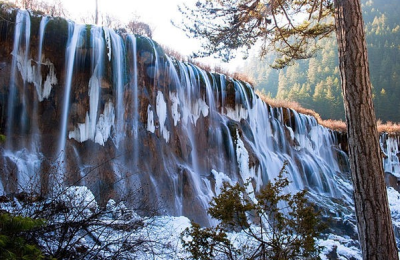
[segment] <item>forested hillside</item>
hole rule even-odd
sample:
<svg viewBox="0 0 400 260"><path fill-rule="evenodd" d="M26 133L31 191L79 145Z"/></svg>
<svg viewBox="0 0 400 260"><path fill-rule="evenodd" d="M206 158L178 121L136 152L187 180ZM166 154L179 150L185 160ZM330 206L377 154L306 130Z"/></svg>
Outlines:
<svg viewBox="0 0 400 260"><path fill-rule="evenodd" d="M250 57L245 66L245 72L253 77L259 90L272 97L299 102L302 106L315 110L325 119L344 119L344 113L337 62L337 48L336 39L333 34L331 38L323 39L320 44L323 48L312 59L300 61L282 70L271 69L270 65L274 59L273 53L261 61L257 56ZM400 21L398 17L400 6L397 0L363 0L364 19L366 24L366 31L370 65L371 78L373 86L374 101L377 118L386 121L400 121L400 105L398 101L400 96Z"/></svg>

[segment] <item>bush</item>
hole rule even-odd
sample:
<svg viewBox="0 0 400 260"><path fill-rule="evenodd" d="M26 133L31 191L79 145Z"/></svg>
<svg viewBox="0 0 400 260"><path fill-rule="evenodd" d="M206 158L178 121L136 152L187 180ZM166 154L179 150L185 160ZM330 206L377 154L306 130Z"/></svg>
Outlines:
<svg viewBox="0 0 400 260"><path fill-rule="evenodd" d="M30 259L34 260L39 259L45 259L40 249L35 245L27 243L24 237L29 236L29 233L38 228L42 227L46 223L42 220L37 220L27 217L17 216L13 216L7 213L2 213L0 216L0 259Z"/></svg>
<svg viewBox="0 0 400 260"><path fill-rule="evenodd" d="M246 193L246 186L224 184L222 192L211 201L208 213L220 222L216 227L202 228L195 223L183 232L181 238L184 248L191 254L194 259L274 259L278 260L291 259L318 259L320 250L315 239L325 227L313 205L309 203L306 197L306 190L293 195L282 191L290 182L282 176L285 171L285 165L274 183L270 182L256 195ZM244 238L239 241L233 241L238 234Z"/></svg>

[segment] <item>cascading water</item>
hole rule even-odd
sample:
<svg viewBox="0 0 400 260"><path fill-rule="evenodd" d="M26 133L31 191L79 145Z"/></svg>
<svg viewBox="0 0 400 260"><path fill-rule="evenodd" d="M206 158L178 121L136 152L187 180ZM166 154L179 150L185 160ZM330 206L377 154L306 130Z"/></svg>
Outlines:
<svg viewBox="0 0 400 260"><path fill-rule="evenodd" d="M133 35L129 35L128 38L131 48L131 70L129 76L129 89L132 99L128 104L128 118L130 118L131 122L128 120L127 132L130 132L130 136L133 136L133 167L137 167L138 163L138 151L139 139L138 141L139 135L139 108L138 85L138 80L137 73L138 75L137 60L137 50L136 37Z"/></svg>
<svg viewBox="0 0 400 260"><path fill-rule="evenodd" d="M65 149L67 137L68 115L70 103L70 99L72 84L72 80L74 68L74 63L76 54L76 50L80 43L81 38L81 34L85 27L82 25L78 24L68 23L68 29L69 39L67 44L66 53L65 58L66 56L66 77L64 90L65 88L63 103L62 113L61 120L61 124L59 142L57 153L64 158L65 156Z"/></svg>
<svg viewBox="0 0 400 260"><path fill-rule="evenodd" d="M9 84L7 108L7 115L8 121L6 125L6 141L3 153L5 160L12 162L13 166L12 171L13 175L5 179L3 178L0 187L0 191L4 191L10 189L18 191L28 190L35 191L39 181L36 175L40 165L41 158L40 154L35 154L36 146L35 139L27 137L29 122L33 118L28 118L28 100L29 94L26 85L32 76L32 70L29 64L31 27L30 16L29 12L25 10L19 10L16 15L15 22L15 31L13 44L13 48L11 54L12 58L9 79ZM24 187L18 186L18 182L24 183ZM6 162L2 167L6 169L8 166ZM31 125L35 126L34 121Z"/></svg>
<svg viewBox="0 0 400 260"><path fill-rule="evenodd" d="M30 19L28 11L24 10L19 10L16 16L15 26L14 43L12 53L12 58L9 93L8 100L8 105L7 109L9 122L8 120L6 135L9 136L15 131L23 133L26 125L26 100L25 85L28 74L27 67L30 43ZM7 148L12 148L15 144L11 139L7 139ZM23 84L18 84L19 75L17 75L19 70L22 79L22 83ZM21 108L17 109L18 104L21 104ZM22 88L18 86L22 85Z"/></svg>
<svg viewBox="0 0 400 260"><path fill-rule="evenodd" d="M61 180L76 184L87 185L99 199L100 203L104 203L110 198L124 200L131 204L162 205L157 211L172 215L185 215L203 224L210 224L205 210L211 197L220 192L223 180L233 183L251 181L255 190L277 176L286 161L290 185L287 192L295 192L305 188L316 197L333 201L342 199L346 205L351 205L351 186L347 177L348 165L339 163L338 156L347 160L346 155L339 150L335 134L330 130L318 125L315 119L289 109L273 108L264 103L254 92L251 86L223 75L207 72L193 65L178 61L165 55L157 44L144 37L120 34L110 29L64 22L51 18L43 18L40 24L38 50L29 51L29 15L25 10L17 13L12 50L12 57L0 57L0 62L11 62L6 123L7 152L3 152L4 169L0 176L0 192L9 193L27 185L28 181L21 176L17 177L13 185L6 184L12 175L11 169L17 160L32 162L17 167L18 171L36 172L43 159L50 160L60 155L64 166L58 174ZM12 140L27 132L37 132L40 137L32 158L21 153ZM384 167L398 173L398 139L389 142L385 138L387 159ZM33 68L28 59L37 62L35 79L24 82L24 71ZM56 24L65 29L65 43L54 38L54 28ZM36 95L38 100L37 109L33 109L28 101L25 108L23 96ZM28 122L35 118L37 124L26 124L26 131L15 131L22 121ZM32 118L22 110L35 111ZM42 78L49 79L48 84L40 82ZM55 149L48 148L55 141ZM27 93L22 92L25 83ZM42 53L42 42L46 47Z"/></svg>
<svg viewBox="0 0 400 260"><path fill-rule="evenodd" d="M56 84L57 82L56 78L52 77L48 75L43 85L42 74L42 64L48 64L48 61L44 61L42 55L43 45L45 30L49 20L49 17L45 16L41 19L39 35L39 42L38 53L37 57L36 80L34 81L34 85L35 85L39 101L43 101L43 99L48 97L50 94L51 90L51 86L52 84Z"/></svg>
<svg viewBox="0 0 400 260"><path fill-rule="evenodd" d="M79 142L83 142L89 140L95 141L101 144L104 143L103 136L98 130L96 134L96 129L99 106L100 98L101 83L103 79L104 69L105 65L104 56L105 46L103 36L103 29L100 27L93 26L90 31L91 40L90 44L91 54L91 59L90 63L91 69L91 76L89 82L88 88L89 104L89 112L86 113L85 121L84 123L80 123L75 127L74 131L69 132L68 137L73 138Z"/></svg>
<svg viewBox="0 0 400 260"><path fill-rule="evenodd" d="M39 30L39 41L38 52L36 62L36 66L32 67L33 71L32 73L33 79L32 77L31 81L35 86L37 93L37 98L35 95L33 98L33 115L38 115L38 106L39 106L38 102L49 96L51 89L51 83L57 83L56 77L50 77L53 81L49 83L47 78L42 89L43 84L42 75L42 62L43 64L42 56L43 44L45 29L47 24L49 20L47 16L43 16L41 20ZM37 118L31 121L32 127L32 133L34 137L39 137L40 132L38 128ZM37 139L36 141L31 141L31 144L36 146L40 143Z"/></svg>
<svg viewBox="0 0 400 260"><path fill-rule="evenodd" d="M125 65L124 44L122 38L113 29L104 28L104 30L108 40L107 45L109 56L109 60L112 61L113 71L113 83L116 93L116 107L115 111L116 115L116 120L114 142L117 147L118 147L121 140L125 134L124 122L127 115L125 115L125 105L123 101L125 80Z"/></svg>
<svg viewBox="0 0 400 260"><path fill-rule="evenodd" d="M381 148L384 155L384 170L385 172L393 174L395 177L400 178L400 162L399 158L400 154L399 149L400 146L399 137L386 135L382 135L380 138Z"/></svg>

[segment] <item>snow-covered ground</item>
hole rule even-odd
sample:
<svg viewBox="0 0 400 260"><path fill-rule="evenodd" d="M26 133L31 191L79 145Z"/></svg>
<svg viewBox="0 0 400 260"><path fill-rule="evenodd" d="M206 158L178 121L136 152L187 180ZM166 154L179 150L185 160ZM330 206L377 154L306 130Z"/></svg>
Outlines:
<svg viewBox="0 0 400 260"><path fill-rule="evenodd" d="M92 193L84 186L75 186L67 189L52 201L38 202L25 202L14 199L0 203L0 208L7 211L33 217L47 217L47 224L51 227L41 232L37 240L46 253L53 254L61 248L68 248L69 252L85 259L105 259L114 257L122 259L190 259L190 254L184 251L181 242L181 233L190 226L189 218L183 217L160 216L148 217L141 217L121 203L110 200L105 209L100 209L97 204ZM322 259L330 259L334 256L338 259L362 259L360 250L358 246L358 242L346 237L331 234L322 239L318 239L318 243L323 249L320 255ZM397 236L400 229L400 194L392 188L388 188L388 196L395 229ZM240 246L241 243L249 243L249 239L244 232L228 234L234 245ZM72 235L67 239L60 234L67 226Z"/></svg>

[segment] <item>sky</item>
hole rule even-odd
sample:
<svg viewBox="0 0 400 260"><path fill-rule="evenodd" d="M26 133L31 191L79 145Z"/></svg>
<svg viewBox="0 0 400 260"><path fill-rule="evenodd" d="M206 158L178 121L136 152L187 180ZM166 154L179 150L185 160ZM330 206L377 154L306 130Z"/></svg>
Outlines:
<svg viewBox="0 0 400 260"><path fill-rule="evenodd" d="M182 5L184 3L189 6L194 6L197 0L99 0L99 13L108 14L119 19L123 22L127 22L133 16L138 16L142 22L149 24L153 31L153 40L176 51L185 56L187 56L200 49L201 44L198 40L188 38L182 30L172 25L171 19L179 23L182 16L178 9L178 5ZM78 22L82 21L82 17L93 17L95 12L95 0L61 0L71 19ZM212 58L206 58L199 61L202 63L213 66L217 65L232 72L238 71L242 62L242 58L237 58L228 64ZM42 0L41 1L53 2L56 0ZM14 2L19 0L8 0Z"/></svg>
<svg viewBox="0 0 400 260"><path fill-rule="evenodd" d="M181 20L181 14L178 9L178 5L182 5L184 3L189 6L194 6L197 0L99 0L99 11L102 13L108 13L126 23L133 15L139 16L141 21L150 25L153 30L153 39L159 43L172 49L177 51L181 54L187 56L200 49L200 44L199 40L188 38L182 30L172 25L171 20L175 20L178 24ZM64 7L74 16L77 21L79 17L84 17L93 14L95 9L95 0L62 0ZM232 61L228 64L212 58L200 59L200 62L210 65L217 65L233 72L237 70L242 61L240 58Z"/></svg>
<svg viewBox="0 0 400 260"><path fill-rule="evenodd" d="M127 21L133 15L138 15L142 21L150 25L153 30L153 39L158 42L180 52L182 55L188 55L201 45L196 40L187 38L183 31L175 27L171 24L171 20L180 21L181 16L176 5L184 3L188 5L194 4L196 0L99 0L99 8L100 12L110 14L118 18L123 21ZM72 14L77 17L81 17L89 14L93 14L95 9L95 0L63 0L63 3L66 9Z"/></svg>

